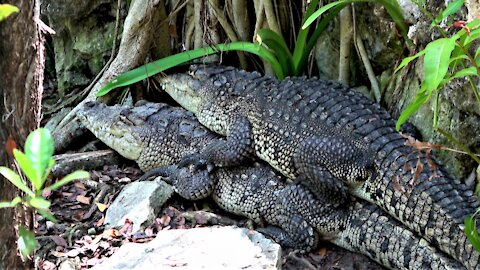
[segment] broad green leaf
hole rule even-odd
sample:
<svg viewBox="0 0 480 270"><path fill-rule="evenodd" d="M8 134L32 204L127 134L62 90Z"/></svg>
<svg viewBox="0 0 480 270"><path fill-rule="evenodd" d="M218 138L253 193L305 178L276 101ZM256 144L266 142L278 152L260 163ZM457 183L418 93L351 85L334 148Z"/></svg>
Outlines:
<svg viewBox="0 0 480 270"><path fill-rule="evenodd" d="M9 168L5 167L1 166L3 167L0 167L0 174L1 174L6 178L13 184L28 195L33 197L34 195L33 191L23 182L19 175Z"/></svg>
<svg viewBox="0 0 480 270"><path fill-rule="evenodd" d="M464 0L456 0L454 1L449 3L445 9L439 14L431 24L431 28L438 24L439 23L444 19L450 15L454 14L460 10L464 3Z"/></svg>
<svg viewBox="0 0 480 270"><path fill-rule="evenodd" d="M396 126L397 131L400 130L401 125L407 121L409 117L413 114L429 99L430 95L424 91L419 91L415 99L412 103L408 105L406 109L403 110L397 121Z"/></svg>
<svg viewBox="0 0 480 270"><path fill-rule="evenodd" d="M470 67L460 70L457 72L452 76L448 79L451 80L456 78L460 78L468 76L474 76L478 75L477 71L475 67Z"/></svg>
<svg viewBox="0 0 480 270"><path fill-rule="evenodd" d="M62 178L61 180L48 187L48 189L53 190L54 190L76 179L88 179L90 176L91 175L87 172L82 170L78 170L76 171L71 173Z"/></svg>
<svg viewBox="0 0 480 270"><path fill-rule="evenodd" d="M449 65L451 53L455 47L455 40L450 38L443 38L435 40L429 43L425 49L426 52L424 58L424 82L426 86L426 91L432 91L438 87L447 73Z"/></svg>
<svg viewBox="0 0 480 270"><path fill-rule="evenodd" d="M44 217L51 221L56 223L57 221L57 220L54 216L50 211L51 210L45 209L37 209L37 212L43 216Z"/></svg>
<svg viewBox="0 0 480 270"><path fill-rule="evenodd" d="M273 31L269 29L261 29L257 35L257 40L260 45L263 43L270 49L274 52L280 64L283 69L286 76L292 76L292 67L293 69L292 55L289 49L282 36Z"/></svg>
<svg viewBox="0 0 480 270"><path fill-rule="evenodd" d="M234 42L226 44L219 44L214 47L209 47L197 49L180 53L163 58L126 72L120 75L102 87L96 95L101 97L117 87L130 85L157 74L169 68L185 63L194 59L217 53L224 51L243 51L252 53L259 56L272 66L272 67L278 79L283 79L284 76L282 68L275 57L269 50L258 44L247 42Z"/></svg>
<svg viewBox="0 0 480 270"><path fill-rule="evenodd" d="M464 223L465 227L464 232L466 235L469 241L475 249L479 252L480 252L480 238L477 231L476 224L475 220L471 217L468 217L464 219Z"/></svg>
<svg viewBox="0 0 480 270"><path fill-rule="evenodd" d="M36 173L32 166L30 161L26 155L22 152L14 148L13 153L13 154L25 176L32 182L33 186L37 189L38 186L40 182L40 179L38 178Z"/></svg>
<svg viewBox="0 0 480 270"><path fill-rule="evenodd" d="M395 73L412 61L417 58L425 54L426 52L427 51L423 50L412 56L404 58L397 68L395 69L394 73Z"/></svg>
<svg viewBox="0 0 480 270"><path fill-rule="evenodd" d="M384 6L389 14L392 18L395 23L397 24L401 31L403 36L407 39L408 26L405 23L402 11L397 1L387 0L341 0L328 4L315 11L312 15L307 18L302 26L302 29L306 29L309 26L319 17L328 10L336 6L341 5L354 3L359 2L372 2L380 4Z"/></svg>
<svg viewBox="0 0 480 270"><path fill-rule="evenodd" d="M6 18L12 14L13 12L18 13L20 10L15 6L8 4L0 4L0 21L4 20Z"/></svg>
<svg viewBox="0 0 480 270"><path fill-rule="evenodd" d="M47 200L40 196L34 196L36 197L32 197L28 202L31 206L37 209L47 209L50 207L51 203L51 202Z"/></svg>
<svg viewBox="0 0 480 270"><path fill-rule="evenodd" d="M19 226L19 233L18 246L21 253L24 258L31 254L34 250L36 246L36 241L34 233L22 226Z"/></svg>
<svg viewBox="0 0 480 270"><path fill-rule="evenodd" d="M25 144L25 154L30 159L31 165L35 172L37 181L34 185L35 189L38 190L42 189L41 184L41 180L46 172L46 169L50 162L52 156L54 152L54 143L53 138L49 130L44 128L39 128L30 133L27 138Z"/></svg>
<svg viewBox="0 0 480 270"><path fill-rule="evenodd" d="M16 197L11 201L9 202L0 202L0 208L13 207L15 207L18 203L22 202L22 201L21 197L18 196Z"/></svg>

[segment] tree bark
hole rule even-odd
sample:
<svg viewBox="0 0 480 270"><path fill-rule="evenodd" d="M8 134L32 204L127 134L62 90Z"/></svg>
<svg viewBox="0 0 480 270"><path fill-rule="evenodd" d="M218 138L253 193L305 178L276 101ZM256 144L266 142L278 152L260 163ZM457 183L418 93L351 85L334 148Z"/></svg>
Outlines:
<svg viewBox="0 0 480 270"><path fill-rule="evenodd" d="M0 23L0 73L2 77L0 84L0 147L5 149L7 138L11 137L17 145L22 146L28 133L39 126L43 78L44 51L43 38L40 29L46 29L39 19L40 9L39 0L32 1L28 0L20 0L13 3L20 9L20 13L12 15ZM18 255L16 241L18 236L16 229L21 225L33 230L33 215L31 211L20 206L13 209L0 209L0 269L32 269L32 260L22 261ZM0 178L0 200L5 201L20 195L19 191L5 179ZM0 151L0 165L12 165L12 160L6 155L6 151Z"/></svg>

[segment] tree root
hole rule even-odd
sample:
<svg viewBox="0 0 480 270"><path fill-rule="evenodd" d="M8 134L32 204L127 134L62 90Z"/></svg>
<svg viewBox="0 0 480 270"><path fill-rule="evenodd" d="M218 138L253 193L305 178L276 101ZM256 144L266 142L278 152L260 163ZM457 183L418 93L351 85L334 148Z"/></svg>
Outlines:
<svg viewBox="0 0 480 270"><path fill-rule="evenodd" d="M69 123L76 121L76 113L86 102L96 100L96 95L101 87L120 74L134 68L143 63L151 46L153 40L155 25L158 25L161 21L159 9L164 7L163 1L159 0L137 1L132 2L127 16L125 20L124 27L118 53L108 68L93 86L86 98L75 107L60 123L53 132L55 143L55 149L58 153L69 143L65 140L71 140L72 136L64 136L61 134L71 134L75 136L76 132L79 128L79 125L69 125ZM108 95L103 97L99 98L102 102L108 103L115 95Z"/></svg>

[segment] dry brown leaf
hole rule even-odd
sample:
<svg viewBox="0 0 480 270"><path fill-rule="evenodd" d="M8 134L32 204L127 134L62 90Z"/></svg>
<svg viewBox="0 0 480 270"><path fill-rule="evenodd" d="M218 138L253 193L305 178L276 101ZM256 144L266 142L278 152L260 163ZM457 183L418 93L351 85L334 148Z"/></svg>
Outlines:
<svg viewBox="0 0 480 270"><path fill-rule="evenodd" d="M96 226L99 227L103 225L105 219L105 215L101 215L103 216L96 222Z"/></svg>
<svg viewBox="0 0 480 270"><path fill-rule="evenodd" d="M53 235L49 237L54 241L57 246L60 246L67 247L68 245L66 241L63 237L57 235Z"/></svg>
<svg viewBox="0 0 480 270"><path fill-rule="evenodd" d="M170 216L166 215L163 215L159 220L158 218L158 222L165 227L165 226L169 225L171 220Z"/></svg>
<svg viewBox="0 0 480 270"><path fill-rule="evenodd" d="M54 270L56 269L56 265L53 263L49 261L46 260L40 263L40 269L45 270Z"/></svg>
<svg viewBox="0 0 480 270"><path fill-rule="evenodd" d="M121 235L117 229L106 229L102 234L103 236L108 237L117 238Z"/></svg>
<svg viewBox="0 0 480 270"><path fill-rule="evenodd" d="M99 208L99 211L103 213L108 207L108 205L101 203L95 202L95 205L96 203L98 210Z"/></svg>
<svg viewBox="0 0 480 270"><path fill-rule="evenodd" d="M325 247L323 247L319 249L317 254L321 257L322 257L322 258L326 256L327 250Z"/></svg>
<svg viewBox="0 0 480 270"><path fill-rule="evenodd" d="M82 195L78 195L77 197L76 195L76 200L81 203L85 204L90 205L90 197L86 197Z"/></svg>
<svg viewBox="0 0 480 270"><path fill-rule="evenodd" d="M86 189L85 185L81 182L76 182L75 181L74 186L80 189L84 190Z"/></svg>

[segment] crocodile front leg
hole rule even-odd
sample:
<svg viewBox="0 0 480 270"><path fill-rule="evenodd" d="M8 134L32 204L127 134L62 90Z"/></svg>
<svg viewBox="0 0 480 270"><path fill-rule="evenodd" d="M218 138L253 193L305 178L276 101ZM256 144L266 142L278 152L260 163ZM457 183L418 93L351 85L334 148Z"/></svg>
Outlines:
<svg viewBox="0 0 480 270"><path fill-rule="evenodd" d="M223 167L241 165L244 161L251 160L255 155L254 144L251 125L247 118L239 116L227 127L227 135L225 140L217 140L209 145L201 152L184 157L179 164L179 167L184 167L188 165L193 165L196 167L208 168L210 171L214 167Z"/></svg>

